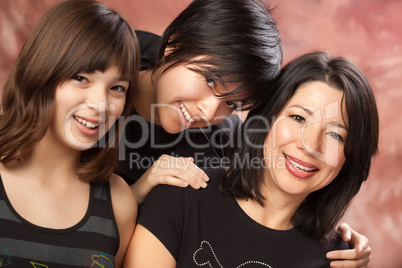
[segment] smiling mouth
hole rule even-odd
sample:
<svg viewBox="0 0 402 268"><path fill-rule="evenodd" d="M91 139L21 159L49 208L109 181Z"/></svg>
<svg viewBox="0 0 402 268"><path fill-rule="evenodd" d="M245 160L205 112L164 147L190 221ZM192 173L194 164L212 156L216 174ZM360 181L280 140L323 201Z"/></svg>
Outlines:
<svg viewBox="0 0 402 268"><path fill-rule="evenodd" d="M291 159L285 154L284 155L286 159L287 159L290 164L298 170L306 172L311 172L319 170L315 168L310 168L302 165L298 163L297 163Z"/></svg>
<svg viewBox="0 0 402 268"><path fill-rule="evenodd" d="M93 123L79 117L75 116L74 117L79 123L87 128L92 129L93 129L99 126L99 123Z"/></svg>
<svg viewBox="0 0 402 268"><path fill-rule="evenodd" d="M183 103L180 103L180 108L185 118L189 123L193 123L195 120L191 117Z"/></svg>

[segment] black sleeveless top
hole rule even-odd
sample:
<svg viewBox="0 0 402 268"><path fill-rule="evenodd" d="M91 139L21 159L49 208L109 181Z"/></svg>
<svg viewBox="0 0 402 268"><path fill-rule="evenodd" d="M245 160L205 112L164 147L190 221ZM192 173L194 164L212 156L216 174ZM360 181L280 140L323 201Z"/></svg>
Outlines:
<svg viewBox="0 0 402 268"><path fill-rule="evenodd" d="M51 268L58 267L115 267L115 261L114 257L118 250L120 241L117 224L115 220L112 207L110 189L109 184L101 184L91 183L90 188L90 197L87 212L81 221L72 227L65 229L53 229L41 227L33 224L21 217L13 208L6 194L3 183L0 176L0 267L47 267Z"/></svg>

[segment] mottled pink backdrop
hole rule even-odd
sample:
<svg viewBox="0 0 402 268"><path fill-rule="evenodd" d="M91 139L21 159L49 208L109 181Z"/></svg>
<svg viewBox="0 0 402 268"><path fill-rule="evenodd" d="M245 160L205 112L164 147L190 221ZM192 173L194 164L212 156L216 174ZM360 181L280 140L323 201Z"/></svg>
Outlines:
<svg viewBox="0 0 402 268"><path fill-rule="evenodd" d="M370 267L389 268L402 267L402 152L401 118L402 108L402 1L398 0L279 0L266 1L275 7L274 15L281 33L285 52L285 62L302 53L318 49L325 50L333 54L347 56L356 62L367 75L375 91L380 115L380 155L375 159L369 179L355 199L344 220L354 228L368 237L373 251ZM46 9L61 0L0 0L0 86L4 83L6 77L28 32ZM152 31L161 34L170 21L192 1L188 0L100 0L104 3L117 10L127 18L134 28Z"/></svg>

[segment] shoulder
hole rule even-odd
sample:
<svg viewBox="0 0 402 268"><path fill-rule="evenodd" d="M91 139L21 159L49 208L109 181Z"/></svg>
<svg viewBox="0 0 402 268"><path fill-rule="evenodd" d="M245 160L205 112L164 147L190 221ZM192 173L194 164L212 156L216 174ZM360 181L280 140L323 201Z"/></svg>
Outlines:
<svg viewBox="0 0 402 268"><path fill-rule="evenodd" d="M206 173L211 179L208 183L208 187L205 188L195 189L189 186L185 188L178 187L169 185L159 185L153 188L148 196L154 196L160 199L165 199L174 200L178 201L184 199L202 199L208 196L216 195L218 196L222 194L219 191L219 185L214 178L223 172L221 169L216 169L216 172L214 173L215 169L213 168L208 169L203 169Z"/></svg>
<svg viewBox="0 0 402 268"><path fill-rule="evenodd" d="M137 212L137 204L133 193L131 189L127 183L119 176L113 173L110 178L110 189L113 207L116 219L117 220L124 218L130 217L135 219Z"/></svg>
<svg viewBox="0 0 402 268"><path fill-rule="evenodd" d="M143 43L144 45L148 43L148 42L152 43L156 42L160 42L161 40L161 36L158 35L147 31L139 30L135 30L135 32L139 41Z"/></svg>
<svg viewBox="0 0 402 268"><path fill-rule="evenodd" d="M152 189L141 206L139 214L139 218L148 217L159 217L165 214L174 217L185 217L193 213L196 213L196 210L204 208L205 209L213 208L217 203L221 203L221 199L225 198L219 190L219 186L212 178L205 189L194 189L190 187L183 188L167 185L159 185Z"/></svg>
<svg viewBox="0 0 402 268"><path fill-rule="evenodd" d="M147 69L155 63L160 45L162 40L161 37L153 33L145 31L137 30L135 32L139 41L140 45L141 53L141 68L142 70Z"/></svg>

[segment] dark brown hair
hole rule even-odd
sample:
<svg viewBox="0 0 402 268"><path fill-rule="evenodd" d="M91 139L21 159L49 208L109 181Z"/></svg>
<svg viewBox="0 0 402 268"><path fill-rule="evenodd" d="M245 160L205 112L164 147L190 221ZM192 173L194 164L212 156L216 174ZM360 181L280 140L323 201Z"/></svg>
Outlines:
<svg viewBox="0 0 402 268"><path fill-rule="evenodd" d="M305 201L299 207L292 219L292 223L303 232L313 238L319 240L332 230L344 213L352 199L358 192L362 184L368 177L372 158L378 150L379 128L378 112L373 92L367 78L357 66L343 57L336 57L332 58L324 52L314 52L299 57L289 63L282 69L280 74L271 86L272 94L265 99L265 104L261 105L250 112L239 134L242 140L247 140L233 154L233 159L226 178L222 180L221 188L226 193L237 198L245 199L249 198L257 201L263 206L265 198L260 192L260 188L264 183L264 173L262 168L256 168L238 165L235 161L246 157L264 159L263 145L275 119L300 86L306 83L318 81L342 91L344 95L342 104L346 109L348 124L348 132L344 147L345 161L339 173L333 181L325 187L308 195Z"/></svg>
<svg viewBox="0 0 402 268"><path fill-rule="evenodd" d="M46 12L35 26L27 39L5 84L2 101L2 107L3 113L0 117L0 160L5 163L15 160L20 160L27 156L36 145L44 136L54 115L55 91L57 86L78 73L90 73L97 70L102 71L113 65L118 66L122 76L130 81L130 86L127 92L125 106L123 114L128 115L134 91L137 87L137 79L139 68L139 46L134 31L126 21L116 12L109 9L101 3L90 0L67 0L56 5ZM111 131L106 142L106 146L98 146L82 152L80 162L77 168L78 175L85 181L106 181L113 171L116 161L118 136ZM118 129L119 119L114 126Z"/></svg>

